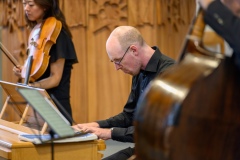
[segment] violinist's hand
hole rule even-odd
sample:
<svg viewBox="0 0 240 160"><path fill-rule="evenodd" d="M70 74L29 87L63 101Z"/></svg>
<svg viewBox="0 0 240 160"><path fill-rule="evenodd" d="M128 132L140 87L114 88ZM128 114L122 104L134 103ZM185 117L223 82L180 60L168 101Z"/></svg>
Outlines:
<svg viewBox="0 0 240 160"><path fill-rule="evenodd" d="M14 66L13 71L15 75L21 78L22 78L21 74L22 68L22 66L16 66L18 67Z"/></svg>

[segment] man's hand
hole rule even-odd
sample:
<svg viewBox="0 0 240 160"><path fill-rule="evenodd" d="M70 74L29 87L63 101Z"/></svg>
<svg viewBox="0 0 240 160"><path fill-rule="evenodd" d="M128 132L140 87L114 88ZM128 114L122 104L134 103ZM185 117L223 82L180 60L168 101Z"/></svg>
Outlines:
<svg viewBox="0 0 240 160"><path fill-rule="evenodd" d="M100 139L106 140L111 139L111 129L105 128L90 127L87 127L83 129L84 132L89 133L93 133L98 136L99 140Z"/></svg>
<svg viewBox="0 0 240 160"><path fill-rule="evenodd" d="M111 139L111 129L99 128L99 127L98 123L94 122L90 122L92 123L88 123L78 124L71 127L76 131L78 131L86 133L93 133L98 136L99 139L108 140L106 139Z"/></svg>
<svg viewBox="0 0 240 160"><path fill-rule="evenodd" d="M233 13L235 15L238 17L240 17L240 0L221 0L221 2L229 8Z"/></svg>
<svg viewBox="0 0 240 160"><path fill-rule="evenodd" d="M211 2L215 1L213 0L197 0L200 4L203 9L207 9L207 8Z"/></svg>
<svg viewBox="0 0 240 160"><path fill-rule="evenodd" d="M240 0L221 0L221 2L233 12L233 14L239 17L240 17ZM209 4L213 2L214 1L216 0L197 0L203 9L206 10L208 8Z"/></svg>
<svg viewBox="0 0 240 160"><path fill-rule="evenodd" d="M95 122L91 122L89 123L85 123L74 125L72 127L74 130L79 131L84 131L85 128L90 127L95 127L99 128L99 124Z"/></svg>

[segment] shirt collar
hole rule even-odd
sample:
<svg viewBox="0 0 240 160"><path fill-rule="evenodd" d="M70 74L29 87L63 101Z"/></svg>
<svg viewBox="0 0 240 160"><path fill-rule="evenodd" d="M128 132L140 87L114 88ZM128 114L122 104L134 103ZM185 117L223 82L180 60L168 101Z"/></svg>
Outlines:
<svg viewBox="0 0 240 160"><path fill-rule="evenodd" d="M158 47L154 46L151 48L155 50L155 51L151 58L150 59L144 71L143 69L142 72L157 72L157 71L159 64L162 54L159 49Z"/></svg>

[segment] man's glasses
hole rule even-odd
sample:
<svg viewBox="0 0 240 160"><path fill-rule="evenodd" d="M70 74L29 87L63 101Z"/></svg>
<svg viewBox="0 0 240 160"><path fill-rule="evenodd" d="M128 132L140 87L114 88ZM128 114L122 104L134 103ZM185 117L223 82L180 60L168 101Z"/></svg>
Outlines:
<svg viewBox="0 0 240 160"><path fill-rule="evenodd" d="M111 61L118 65L120 65L121 62L128 51L130 47L131 46L129 46L122 57L119 61Z"/></svg>

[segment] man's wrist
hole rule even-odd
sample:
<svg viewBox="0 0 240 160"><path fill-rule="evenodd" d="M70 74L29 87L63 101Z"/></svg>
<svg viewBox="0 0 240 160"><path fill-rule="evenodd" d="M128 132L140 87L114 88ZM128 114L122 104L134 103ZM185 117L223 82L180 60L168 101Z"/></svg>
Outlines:
<svg viewBox="0 0 240 160"><path fill-rule="evenodd" d="M114 128L112 128L114 127L110 128L110 137L112 140L112 136Z"/></svg>

